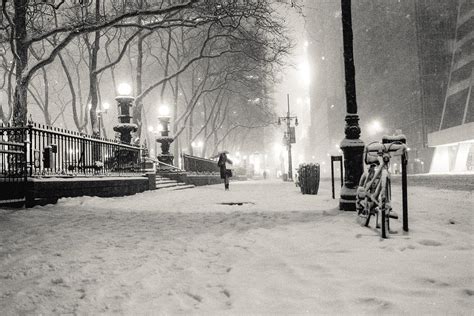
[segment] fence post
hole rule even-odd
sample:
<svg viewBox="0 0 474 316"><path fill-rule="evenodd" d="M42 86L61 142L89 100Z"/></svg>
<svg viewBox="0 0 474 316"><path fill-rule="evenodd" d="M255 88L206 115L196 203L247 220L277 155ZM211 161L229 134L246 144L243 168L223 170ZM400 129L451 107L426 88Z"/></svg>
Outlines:
<svg viewBox="0 0 474 316"><path fill-rule="evenodd" d="M86 135L84 134L82 138L81 146L81 150L82 166L83 172L85 176L86 173L86 154L86 142L85 144Z"/></svg>
<svg viewBox="0 0 474 316"><path fill-rule="evenodd" d="M32 176L33 169L34 165L33 156L33 125L32 121L29 121L28 126L28 130L27 130L29 135L26 137L29 137L29 143L30 145L29 150L29 154L30 172L30 176Z"/></svg>

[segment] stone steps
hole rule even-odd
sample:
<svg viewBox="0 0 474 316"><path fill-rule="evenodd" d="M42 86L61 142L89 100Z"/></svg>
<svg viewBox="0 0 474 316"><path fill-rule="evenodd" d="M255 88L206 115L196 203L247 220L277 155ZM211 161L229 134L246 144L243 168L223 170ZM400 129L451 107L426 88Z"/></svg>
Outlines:
<svg viewBox="0 0 474 316"><path fill-rule="evenodd" d="M161 176L157 175L156 180L156 189L178 190L190 189L196 187L193 185L189 185L185 183L179 182L175 180L172 180L168 178Z"/></svg>

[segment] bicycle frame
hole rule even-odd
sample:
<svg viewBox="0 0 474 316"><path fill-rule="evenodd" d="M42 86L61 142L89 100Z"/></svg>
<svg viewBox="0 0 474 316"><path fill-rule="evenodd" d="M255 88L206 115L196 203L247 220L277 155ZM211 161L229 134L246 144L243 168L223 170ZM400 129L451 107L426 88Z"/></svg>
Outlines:
<svg viewBox="0 0 474 316"><path fill-rule="evenodd" d="M391 174L389 168L390 164L391 152L396 152L402 149L405 153L406 147L404 144L394 143L387 144L373 143L366 148L366 164L369 152L377 152L377 161L371 161L369 169L364 173L360 180L357 197L358 216L366 218L365 226L368 226L371 215L376 215L376 228L382 228L382 238L386 238L387 231L390 231L389 222L389 217L398 218L396 215L391 215L392 210L390 202L391 198ZM381 214L382 225L380 225L379 214ZM372 144L376 145L369 149Z"/></svg>

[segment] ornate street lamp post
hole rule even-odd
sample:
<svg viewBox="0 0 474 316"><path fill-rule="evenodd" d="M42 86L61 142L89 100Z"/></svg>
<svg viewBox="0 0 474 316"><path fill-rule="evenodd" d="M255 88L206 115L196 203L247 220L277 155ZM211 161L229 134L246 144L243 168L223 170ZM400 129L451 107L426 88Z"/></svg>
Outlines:
<svg viewBox="0 0 474 316"><path fill-rule="evenodd" d="M292 181L293 180L292 175L292 165L291 144L296 142L295 141L295 132L294 127L291 127L291 122L294 118L296 127L298 124L298 120L296 116L290 116L290 111L289 94L287 94L287 104L288 108L287 115L282 117L278 117L278 125L281 125L281 120L285 121L287 126L287 130L285 133L285 139L287 147L288 153L288 181Z"/></svg>
<svg viewBox="0 0 474 316"><path fill-rule="evenodd" d="M135 98L131 95L131 87L127 84L123 83L118 86L118 91L119 95L115 98L118 103L118 115L119 123L112 129L120 134L120 141L123 143L130 144L132 138L131 133L137 131L137 125L132 123L131 122L130 108L132 107Z"/></svg>
<svg viewBox="0 0 474 316"><path fill-rule="evenodd" d="M357 112L356 92L355 81L355 70L353 52L353 40L351 10L351 0L341 0L343 35L344 58L345 76L346 107L347 113L345 119L346 123L345 128L345 137L341 142L340 147L343 152L344 158L344 167L345 171L344 180L339 203L339 209L347 211L355 211L356 193L358 183L363 172L363 157L364 143L359 139L361 130L358 123L359 119Z"/></svg>
<svg viewBox="0 0 474 316"><path fill-rule="evenodd" d="M175 139L169 135L169 126L171 118L169 114L169 107L165 105L161 105L159 109L159 115L158 119L160 123L161 127L161 136L156 138L156 142L161 143L161 149L162 153L159 155L157 157L159 161L169 165L173 165L173 161L174 157L169 151L170 145Z"/></svg>

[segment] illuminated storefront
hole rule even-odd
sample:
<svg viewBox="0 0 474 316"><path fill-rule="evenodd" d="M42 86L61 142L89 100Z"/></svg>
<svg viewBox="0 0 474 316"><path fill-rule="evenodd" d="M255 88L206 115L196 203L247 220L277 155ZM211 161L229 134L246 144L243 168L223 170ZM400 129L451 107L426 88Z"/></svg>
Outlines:
<svg viewBox="0 0 474 316"><path fill-rule="evenodd" d="M474 122L469 123L428 134L428 145L435 148L433 159L430 168L430 173L474 173Z"/></svg>

